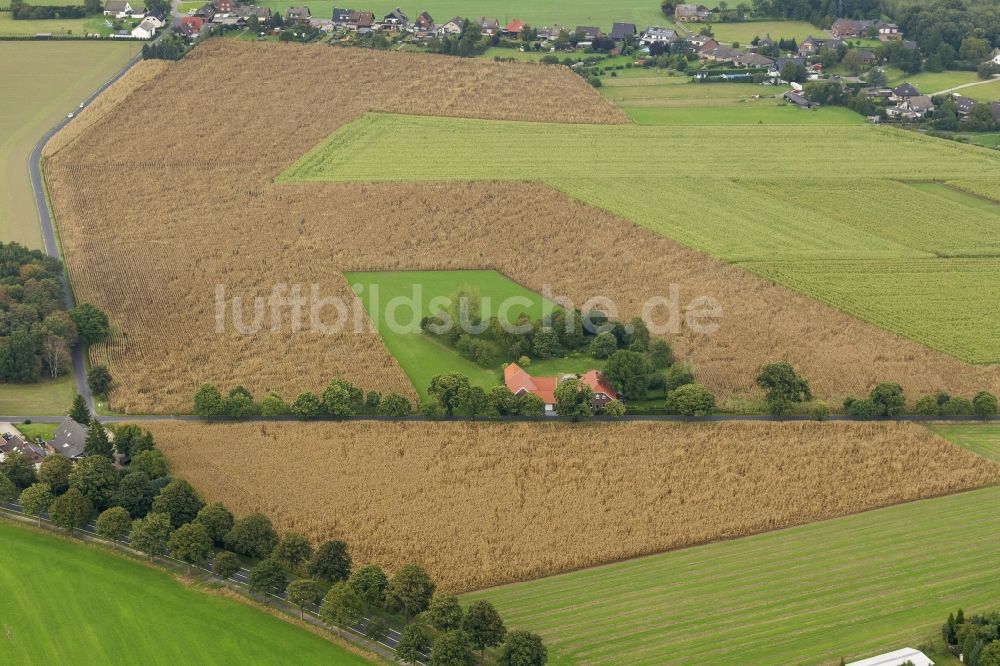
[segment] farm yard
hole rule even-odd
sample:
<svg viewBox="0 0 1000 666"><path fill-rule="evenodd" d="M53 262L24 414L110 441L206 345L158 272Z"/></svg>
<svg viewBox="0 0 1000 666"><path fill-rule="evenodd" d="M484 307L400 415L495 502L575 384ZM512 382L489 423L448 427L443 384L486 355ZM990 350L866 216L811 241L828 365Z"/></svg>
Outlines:
<svg viewBox="0 0 1000 666"><path fill-rule="evenodd" d="M418 561L445 589L464 590L524 579L709 541L741 536L1000 481L1000 467L911 425L835 423L737 424L601 423L568 427L564 424L419 422L277 423L215 424L157 421L148 425L175 473L190 481L208 501L224 501L238 516L260 509L281 529L300 531L313 539L344 538L358 564L375 562L392 569L407 561ZM284 452L276 465L275 450Z"/></svg>
<svg viewBox="0 0 1000 666"><path fill-rule="evenodd" d="M15 241L33 248L41 248L41 239L27 167L28 157L33 147L45 132L94 90L120 70L139 49L135 44L113 43L55 42L49 43L10 41L0 43L0 77L4 82L5 93L0 100L0 226L0 239L6 242ZM7 12L0 12L0 23L7 16ZM18 24L32 21L10 21Z"/></svg>
<svg viewBox="0 0 1000 666"><path fill-rule="evenodd" d="M848 662L906 645L920 645L940 636L941 618L961 606L968 612L990 612L1000 594L1000 583L987 563L1000 558L1000 542L994 537L1000 526L1000 488L994 487L952 496L926 500L731 541L711 544L469 594L462 601L485 598L494 603L511 625L541 632L550 648L549 664L749 664L837 664L843 656Z"/></svg>
<svg viewBox="0 0 1000 666"><path fill-rule="evenodd" d="M121 383L111 396L111 408L131 413L188 411L196 385L208 380L227 390L241 383L259 396L272 389L289 398L340 377L369 390L396 391L417 399L410 380L374 331L329 334L215 331L216 286L222 284L233 297L266 297L275 283L319 285L323 294L355 301L342 272L493 269L538 294L546 284L579 304L598 293L614 299L624 320L640 312L644 302L678 287L681 306L702 295L717 299L725 314L722 327L710 337L682 328L669 341L722 403L755 395L751 378L763 363L786 357L811 381L816 394L831 401L870 390L878 381L898 380L912 396L944 389L962 395L1000 386L997 367L972 367L666 238L665 234L730 261L789 259L934 257L930 241L949 202L913 189L932 209L905 240L883 236L886 215L876 210L845 221L840 212L819 216L808 206L811 193L775 188L776 179L809 185L793 155L776 147L792 132L817 150L869 151L873 141L883 149L870 160L829 161L833 181L867 173L884 196L895 195L890 177L950 177L976 183L995 168L987 152L877 128L754 127L752 143L744 127L712 127L713 143L684 128L618 127L628 118L580 79L564 69L433 56L221 41L207 43L142 87L47 161L46 172L76 294L109 311L115 331L111 342L91 348L92 363L107 363ZM120 119L161 123L164 141L146 145L141 161L116 157L114 136L105 130ZM990 240L985 210L969 208L948 247L953 251ZM258 91L258 112L243 121L247 132L223 138L211 129L239 112L239 97L249 86ZM605 171L620 177L586 178L588 161L558 158L568 150L560 140L606 151ZM692 176L667 180L633 175L646 156L670 170L678 153L691 163ZM168 165L171 176L190 196L165 199L154 194L162 179L145 171L145 165ZM393 182L272 182L290 168L311 178L340 177L349 162L352 180L402 178ZM645 230L607 212L576 202L542 184L494 181L498 178L548 178L557 188L650 228ZM488 168L474 150L453 150L457 137L486 151L514 149ZM300 128L285 141L261 144L253 136L288 122ZM534 101L502 94L511 84L549 91ZM722 189L706 190L697 178L718 178L718 164L733 165ZM134 185L126 197L100 173L127 173ZM328 162L317 137L343 137L343 148ZM386 112L498 119L501 123L405 117ZM401 142L412 131L426 132L428 142L420 152ZM773 157L765 180L739 180ZM367 155L356 150L366 134L385 129L396 138L372 135ZM733 201L740 204L741 234L732 233ZM554 120L571 124L512 124L507 121ZM197 236L198 252L175 252ZM145 209L156 208L157 224L150 227ZM201 147L196 160L186 148L193 140ZM168 105L177 112L165 121L159 111ZM214 179L220 169L227 174L224 189ZM687 210L699 210L698 225L692 225ZM640 151L629 159L620 145ZM331 93L322 82L341 81ZM304 74L290 80L289 68Z"/></svg>
<svg viewBox="0 0 1000 666"><path fill-rule="evenodd" d="M533 179L701 250L746 267L874 323L972 363L1000 363L1000 342L993 333L1000 324L1000 313L990 306L997 294L972 287L984 277L997 274L995 258L1000 250L1000 206L984 207L979 199L956 207L954 198L904 186L899 179L989 179L1000 175L1000 161L994 153L974 147L954 146L888 128L844 126L835 131L808 127L754 127L755 142L744 141L744 127L713 128L714 141L705 145L701 133L678 128L628 126L608 127L486 121L369 114L335 132L279 177L279 183L295 180L369 181ZM867 154L864 161L845 160L823 165L822 176L803 176L809 167L800 160L835 150ZM684 176L671 179L608 176L627 173L640 153L645 169L655 174L669 169L676 155L684 155ZM934 259L904 271L910 277L893 285L882 284L886 265L898 268L903 260ZM407 160L401 143L415 134L427 138L429 147ZM683 211L672 212L667 202L680 200L697 209L704 222L694 225ZM602 156L597 164L571 158L585 146ZM905 226L885 211L912 208ZM864 259L871 280L858 280L855 268ZM752 172L754 164L766 164L766 178ZM733 219L740 221L742 233L733 234ZM833 195L842 205L825 206ZM460 152L460 145L477 147L475 151ZM706 189L706 179L720 186ZM926 281L928 272L942 279Z"/></svg>
<svg viewBox="0 0 1000 666"><path fill-rule="evenodd" d="M321 637L212 591L189 586L158 570L98 548L74 542L3 521L0 525L0 586L3 590L4 663L78 663L82 660L94 663L178 664L278 663L291 652L299 663L356 666L372 662Z"/></svg>

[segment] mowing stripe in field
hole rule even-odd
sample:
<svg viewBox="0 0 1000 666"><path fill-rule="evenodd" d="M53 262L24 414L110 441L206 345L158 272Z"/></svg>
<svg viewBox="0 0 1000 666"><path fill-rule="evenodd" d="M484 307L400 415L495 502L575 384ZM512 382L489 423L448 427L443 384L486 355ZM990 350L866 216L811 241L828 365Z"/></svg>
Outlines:
<svg viewBox="0 0 1000 666"><path fill-rule="evenodd" d="M682 550L466 595L466 599L487 598L494 602L511 625L541 632L551 648L554 664L820 664L861 657L930 638L948 612L960 606L970 610L985 610L1000 597L1000 582L993 566L1000 554L1000 488L992 488L928 500L741 539Z"/></svg>

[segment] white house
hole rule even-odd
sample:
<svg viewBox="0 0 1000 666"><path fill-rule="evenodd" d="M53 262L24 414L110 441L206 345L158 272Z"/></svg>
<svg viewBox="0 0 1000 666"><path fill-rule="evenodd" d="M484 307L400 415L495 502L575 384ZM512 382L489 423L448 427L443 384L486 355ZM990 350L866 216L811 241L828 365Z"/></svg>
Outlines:
<svg viewBox="0 0 1000 666"><path fill-rule="evenodd" d="M990 61L1000 66L1000 48L995 48L991 55Z"/></svg>
<svg viewBox="0 0 1000 666"><path fill-rule="evenodd" d="M163 28L165 24L163 20L159 17L153 15L149 15L144 18L143 22L149 22L155 29L159 29Z"/></svg>
<svg viewBox="0 0 1000 666"><path fill-rule="evenodd" d="M152 39L156 32L156 27L152 21L149 18L145 19L131 31L131 35L133 38L147 40Z"/></svg>
<svg viewBox="0 0 1000 666"><path fill-rule="evenodd" d="M464 20L460 17L456 17L441 25L437 26L435 30L436 34L440 36L451 35L457 35L462 32L464 25Z"/></svg>
<svg viewBox="0 0 1000 666"><path fill-rule="evenodd" d="M849 663L847 666L901 666L907 663L911 663L915 666L934 666L934 663L924 654L918 650L911 648L904 648L892 652Z"/></svg>
<svg viewBox="0 0 1000 666"><path fill-rule="evenodd" d="M643 46L649 46L657 43L670 44L679 40L678 36L675 30L662 28L658 26L648 27L641 37L640 42Z"/></svg>

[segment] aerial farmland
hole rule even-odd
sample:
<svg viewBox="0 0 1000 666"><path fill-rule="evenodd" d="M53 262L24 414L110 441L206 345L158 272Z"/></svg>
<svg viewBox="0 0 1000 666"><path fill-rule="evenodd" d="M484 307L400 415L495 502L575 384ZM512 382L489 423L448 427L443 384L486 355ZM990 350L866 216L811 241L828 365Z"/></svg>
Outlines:
<svg viewBox="0 0 1000 666"><path fill-rule="evenodd" d="M1000 132L1000 43L988 0L881 3L771 0L740 4L428 1L427 6L342 8L284 1L187 3L91 1L62 7L16 3L0 10L0 44L21 103L8 101L0 228L0 562L12 563L0 579L10 663L75 662L75 650L112 663L405 664L432 666L661 664L1000 666L996 512L1000 482L1000 153L993 147Z"/></svg>

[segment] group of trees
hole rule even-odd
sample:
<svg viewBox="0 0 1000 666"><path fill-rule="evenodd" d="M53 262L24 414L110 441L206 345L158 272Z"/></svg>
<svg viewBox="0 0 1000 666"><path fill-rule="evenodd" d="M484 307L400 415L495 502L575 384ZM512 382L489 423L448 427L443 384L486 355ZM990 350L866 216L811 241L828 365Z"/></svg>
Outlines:
<svg viewBox="0 0 1000 666"><path fill-rule="evenodd" d="M63 375L70 366L70 349L78 343L90 344L106 339L111 332L106 315L93 305L82 304L68 311L64 307L59 262L36 250L30 250L15 243L8 244L0 243L0 381L22 383L38 381L43 375L53 378Z"/></svg>
<svg viewBox="0 0 1000 666"><path fill-rule="evenodd" d="M214 384L201 384L194 397L194 414L204 417L218 417L243 418L256 415L271 416L296 416L303 419L324 417L343 418L359 415L377 415L400 417L412 414L412 406L407 398L397 393L390 393L384 396L375 391L365 392L347 380L332 380L320 396L312 392L303 392L291 403L285 402L278 394L271 392L257 403L248 389L237 385L225 397Z"/></svg>
<svg viewBox="0 0 1000 666"><path fill-rule="evenodd" d="M985 419L998 414L998 398L990 392L982 391L976 394L972 400L943 393L921 397L908 406L903 389L898 383L886 382L878 385L866 399L849 398L843 403L847 414L857 419L866 420L885 417L897 417L908 413L926 416L975 416Z"/></svg>
<svg viewBox="0 0 1000 666"><path fill-rule="evenodd" d="M961 608L954 614L949 614L947 621L942 627L942 635L948 646L955 648L963 655L963 663L969 666L1000 666L1000 613L992 613L984 615L973 615L967 618Z"/></svg>
<svg viewBox="0 0 1000 666"><path fill-rule="evenodd" d="M447 35L441 38L432 39L428 45L428 50L437 53L462 57L471 57L482 54L489 45L489 40L483 40L479 23L466 18L459 34L455 35Z"/></svg>
<svg viewBox="0 0 1000 666"><path fill-rule="evenodd" d="M30 5L16 0L11 3L10 10L13 20L65 19L83 18L90 14L101 11L101 6L99 0L88 0L85 5Z"/></svg>
<svg viewBox="0 0 1000 666"><path fill-rule="evenodd" d="M186 53L190 47L181 37L172 34L162 37L154 42L143 45L142 53L144 59L159 59L173 61L180 60Z"/></svg>

